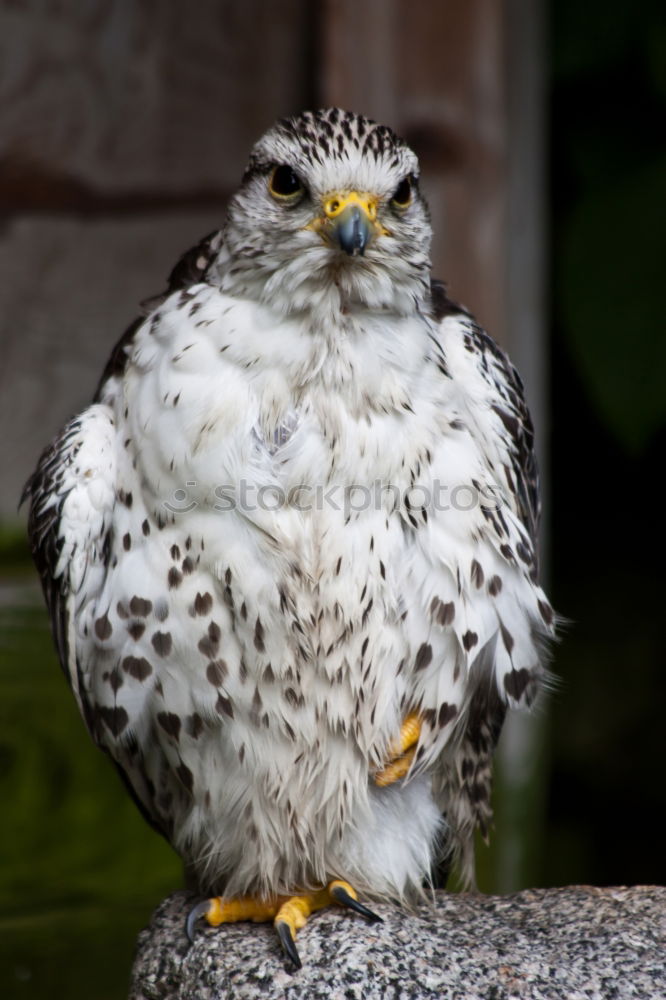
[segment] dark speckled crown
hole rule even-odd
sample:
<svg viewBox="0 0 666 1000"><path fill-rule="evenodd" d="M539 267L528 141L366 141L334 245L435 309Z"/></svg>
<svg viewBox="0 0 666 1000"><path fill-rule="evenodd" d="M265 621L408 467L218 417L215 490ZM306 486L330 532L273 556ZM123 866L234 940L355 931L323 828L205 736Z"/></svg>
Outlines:
<svg viewBox="0 0 666 1000"><path fill-rule="evenodd" d="M307 160L322 163L324 159L343 158L351 145L363 155L370 155L377 159L388 156L390 165L397 167L399 163L398 151L410 149L406 143L389 127L358 114L338 108L327 108L314 111L306 111L298 115L280 120L272 130L273 134L298 143L303 155ZM261 150L255 149L250 158L247 173L264 170L269 166Z"/></svg>

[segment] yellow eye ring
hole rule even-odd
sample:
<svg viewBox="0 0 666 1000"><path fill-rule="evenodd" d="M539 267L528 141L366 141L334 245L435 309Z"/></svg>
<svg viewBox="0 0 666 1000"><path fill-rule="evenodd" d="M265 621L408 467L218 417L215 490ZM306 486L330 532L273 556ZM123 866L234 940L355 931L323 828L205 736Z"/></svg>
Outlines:
<svg viewBox="0 0 666 1000"><path fill-rule="evenodd" d="M405 210L411 204L413 197L413 189L412 178L411 175L404 178L397 187L391 199L391 205L399 210Z"/></svg>
<svg viewBox="0 0 666 1000"><path fill-rule="evenodd" d="M272 197L279 201L285 201L292 202L300 198L303 194L305 189L301 181L292 168L285 164L281 164L274 167L271 173L269 181L269 191Z"/></svg>

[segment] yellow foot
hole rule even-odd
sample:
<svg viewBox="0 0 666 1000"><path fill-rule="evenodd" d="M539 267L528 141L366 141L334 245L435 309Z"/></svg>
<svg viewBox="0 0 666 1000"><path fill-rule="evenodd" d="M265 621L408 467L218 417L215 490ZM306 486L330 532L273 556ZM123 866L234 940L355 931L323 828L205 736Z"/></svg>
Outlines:
<svg viewBox="0 0 666 1000"><path fill-rule="evenodd" d="M298 969L302 966L295 943L296 932L304 926L311 913L334 903L351 908L375 922L383 919L358 901L357 894L350 884L341 880L333 880L322 890L291 897L280 896L269 900L248 896L225 901L218 896L201 902L193 908L187 918L186 931L189 941L193 942L194 924L202 916L212 927L223 923L250 920L258 923L272 920L285 953Z"/></svg>
<svg viewBox="0 0 666 1000"><path fill-rule="evenodd" d="M204 917L208 924L215 927L223 923L246 921L263 922L273 919L280 906L287 897L280 897L270 900L266 900L252 896L244 896L224 901L221 897L213 897L202 901L195 905L188 915L186 923L186 934L192 944L194 940L194 925L199 918Z"/></svg>
<svg viewBox="0 0 666 1000"><path fill-rule="evenodd" d="M419 717L415 712L406 717L402 724L398 740L389 749L390 756L388 762L382 769L375 774L374 781L379 787L385 787L404 777L411 767L414 757L421 730L421 723Z"/></svg>
<svg viewBox="0 0 666 1000"><path fill-rule="evenodd" d="M326 888L316 892L290 898L281 905L274 919L274 924L284 951L288 957L297 968L301 968L301 961L295 944L296 932L303 927L311 913L335 903L348 907L365 916L374 923L383 919L358 901L357 893L349 883L341 880L333 880Z"/></svg>

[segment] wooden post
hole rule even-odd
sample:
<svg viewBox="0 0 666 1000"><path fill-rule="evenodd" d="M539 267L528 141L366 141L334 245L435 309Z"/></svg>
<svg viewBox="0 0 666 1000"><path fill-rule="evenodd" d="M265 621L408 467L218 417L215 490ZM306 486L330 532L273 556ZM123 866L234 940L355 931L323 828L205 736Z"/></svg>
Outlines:
<svg viewBox="0 0 666 1000"><path fill-rule="evenodd" d="M541 562L543 583L547 585L548 493L548 426L545 261L546 236L545 211L546 103L545 93L546 63L546 10L544 0L505 0L504 22L507 93L507 228L505 237L507 330L507 343L514 363L522 375L535 428L542 489ZM494 864L496 889L506 891L539 883L541 846L547 784L547 714L541 707L535 715L512 713L504 730L498 752L497 828L499 832Z"/></svg>

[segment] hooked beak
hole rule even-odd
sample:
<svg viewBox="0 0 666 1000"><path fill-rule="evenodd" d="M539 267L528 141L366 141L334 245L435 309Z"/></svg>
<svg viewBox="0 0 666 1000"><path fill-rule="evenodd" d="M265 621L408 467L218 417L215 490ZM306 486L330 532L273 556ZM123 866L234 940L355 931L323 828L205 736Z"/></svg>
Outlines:
<svg viewBox="0 0 666 1000"><path fill-rule="evenodd" d="M378 235L390 234L377 220L377 200L369 195L352 191L343 193L335 193L327 197L323 204L323 215L309 223L307 228L319 233L323 240L331 245L337 246L350 256L363 255L367 244Z"/></svg>

